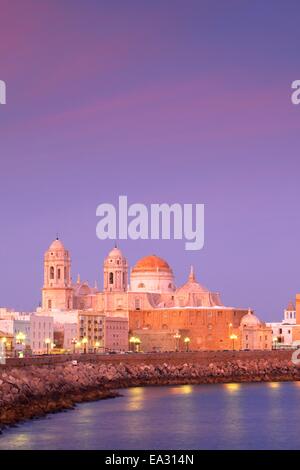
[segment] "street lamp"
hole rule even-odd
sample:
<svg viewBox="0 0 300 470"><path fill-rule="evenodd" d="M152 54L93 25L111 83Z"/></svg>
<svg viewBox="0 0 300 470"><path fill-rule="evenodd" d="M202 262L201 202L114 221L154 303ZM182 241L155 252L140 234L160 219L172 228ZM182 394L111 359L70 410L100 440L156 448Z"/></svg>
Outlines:
<svg viewBox="0 0 300 470"><path fill-rule="evenodd" d="M141 341L137 336L135 339L135 351L138 352L139 352Z"/></svg>
<svg viewBox="0 0 300 470"><path fill-rule="evenodd" d="M75 354L75 350L77 342L77 340L78 339L74 338L71 340L71 344L73 345L73 354Z"/></svg>
<svg viewBox="0 0 300 470"><path fill-rule="evenodd" d="M231 334L230 337L231 341L232 339L233 347L233 352L235 350L234 343L234 341L238 339L238 336L234 334Z"/></svg>
<svg viewBox="0 0 300 470"><path fill-rule="evenodd" d="M21 351L19 353L19 357L23 357L24 356L23 351L23 346L25 341L26 335L22 332L18 332L16 336L16 344L20 345L21 347Z"/></svg>
<svg viewBox="0 0 300 470"><path fill-rule="evenodd" d="M94 347L95 345L95 349L94 352L96 353L98 349L99 347L100 349L100 342L98 341L96 341Z"/></svg>
<svg viewBox="0 0 300 470"><path fill-rule="evenodd" d="M87 351L86 347L87 348L88 339L85 337L82 339L82 343L84 346L84 353L85 355Z"/></svg>
<svg viewBox="0 0 300 470"><path fill-rule="evenodd" d="M50 338L46 338L45 341L45 342L47 349L47 356L49 353L49 347L51 343L51 339Z"/></svg>
<svg viewBox="0 0 300 470"><path fill-rule="evenodd" d="M130 350L134 352L134 347L136 339L136 337L132 336L132 338L131 336L129 340L130 346Z"/></svg>
<svg viewBox="0 0 300 470"><path fill-rule="evenodd" d="M179 341L181 337L181 335L177 332L174 336L175 342L175 347L177 353L179 349Z"/></svg>
<svg viewBox="0 0 300 470"><path fill-rule="evenodd" d="M190 337L189 339L189 337L185 337L184 340L184 342L186 346L186 352L190 351L189 350Z"/></svg>
<svg viewBox="0 0 300 470"><path fill-rule="evenodd" d="M25 340L26 336L23 332L18 332L16 336L17 344L23 344L24 340Z"/></svg>

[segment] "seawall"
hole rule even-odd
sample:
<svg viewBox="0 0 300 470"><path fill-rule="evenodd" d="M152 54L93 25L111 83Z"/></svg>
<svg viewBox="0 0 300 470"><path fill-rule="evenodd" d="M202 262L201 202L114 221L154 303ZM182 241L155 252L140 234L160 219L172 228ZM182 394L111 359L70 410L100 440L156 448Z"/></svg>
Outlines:
<svg viewBox="0 0 300 470"><path fill-rule="evenodd" d="M0 366L0 429L23 420L42 416L47 413L71 408L78 402L114 397L118 395L117 389L134 386L180 384L192 384L238 382L283 381L300 380L300 368L291 362L292 351L276 351L258 352L211 352L116 355L109 356L97 355L86 355L76 356L77 365L72 364L72 356L59 356L22 359L11 359L8 364Z"/></svg>

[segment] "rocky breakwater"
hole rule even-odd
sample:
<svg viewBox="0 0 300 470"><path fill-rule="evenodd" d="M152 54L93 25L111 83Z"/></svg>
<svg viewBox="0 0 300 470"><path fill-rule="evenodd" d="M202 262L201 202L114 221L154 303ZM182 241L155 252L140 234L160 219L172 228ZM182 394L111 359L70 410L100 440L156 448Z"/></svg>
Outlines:
<svg viewBox="0 0 300 470"><path fill-rule="evenodd" d="M295 365L287 358L273 358L270 354L270 358L244 359L217 360L213 362L185 362L174 364L163 361L154 365L146 363L133 363L125 360L119 363L97 362L92 363L80 362L74 366L71 361L63 364L57 364L38 366L33 365L24 367L4 367L0 369L0 428L10 425L22 420L43 416L47 413L73 408L75 404L79 402L119 396L118 389L134 386L180 384L222 383L231 382L289 381L294 380L300 380L300 368Z"/></svg>

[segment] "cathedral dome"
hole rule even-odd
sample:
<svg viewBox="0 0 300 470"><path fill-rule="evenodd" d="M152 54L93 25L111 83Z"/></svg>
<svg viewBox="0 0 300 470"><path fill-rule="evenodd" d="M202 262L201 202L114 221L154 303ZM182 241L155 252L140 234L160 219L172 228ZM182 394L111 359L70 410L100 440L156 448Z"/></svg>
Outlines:
<svg viewBox="0 0 300 470"><path fill-rule="evenodd" d="M150 255L142 258L138 261L132 270L133 273L146 272L161 271L169 273L173 273L169 265L166 261L159 257L155 255Z"/></svg>
<svg viewBox="0 0 300 470"><path fill-rule="evenodd" d="M253 326L257 326L261 325L261 323L259 319L252 313L250 309L249 309L248 313L242 317L241 322L242 326L245 327Z"/></svg>
<svg viewBox="0 0 300 470"><path fill-rule="evenodd" d="M65 248L61 241L57 237L51 244L48 250L49 251L64 251L65 249Z"/></svg>
<svg viewBox="0 0 300 470"><path fill-rule="evenodd" d="M155 293L173 292L175 289L173 272L168 263L161 258L155 255L150 255L140 259L131 271L131 290L136 292L141 291Z"/></svg>

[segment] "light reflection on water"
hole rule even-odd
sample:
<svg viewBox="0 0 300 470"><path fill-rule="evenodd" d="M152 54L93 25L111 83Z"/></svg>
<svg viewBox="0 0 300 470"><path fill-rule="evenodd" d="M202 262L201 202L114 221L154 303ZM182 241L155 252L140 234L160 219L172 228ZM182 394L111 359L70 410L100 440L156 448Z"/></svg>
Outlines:
<svg viewBox="0 0 300 470"><path fill-rule="evenodd" d="M0 449L171 449L300 449L300 382L286 383L270 382L272 383L201 385L191 385L160 387L136 387L121 391L122 396L114 399L81 404L74 410L64 413L49 415L45 418L28 422L4 432L0 437Z"/></svg>

